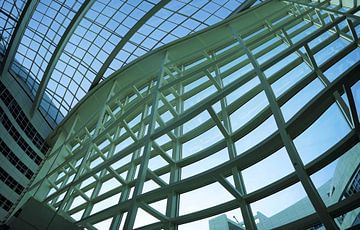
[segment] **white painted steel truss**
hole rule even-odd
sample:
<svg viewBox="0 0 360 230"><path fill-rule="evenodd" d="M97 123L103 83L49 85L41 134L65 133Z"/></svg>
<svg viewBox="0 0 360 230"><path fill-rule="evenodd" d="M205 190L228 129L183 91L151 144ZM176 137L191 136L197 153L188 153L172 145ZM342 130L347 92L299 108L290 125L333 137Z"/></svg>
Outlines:
<svg viewBox="0 0 360 230"><path fill-rule="evenodd" d="M140 229L176 229L180 225L221 214L234 209L240 209L246 229L255 229L256 225L250 204L300 182L316 211L305 223L322 223L329 229L337 229L333 218L358 206L360 198L358 194L327 208L312 181L310 176L335 160L360 141L359 120L350 88L359 80L360 69L358 62L331 82L323 73L360 45L356 31L360 21L354 14L360 7L355 6L345 13L327 2L315 3L287 0L266 2L204 31L161 48L119 71L88 94L56 130L52 138L54 146L28 193L46 203L60 214L73 219L80 225L89 229L95 229L97 224L107 220L111 229L133 229L136 222L144 212L156 219L144 225ZM338 106L351 129L347 135L332 147L309 163L304 164L293 141L333 105ZM294 168L294 172L256 191L247 194L241 171L272 155L284 146ZM196 212L180 213L183 195L214 185L221 187L234 198L209 208L200 207ZM324 87L290 119L285 120L282 107L314 80L320 80ZM274 83L302 63L311 70L276 96ZM199 166L194 174L185 178L183 174L185 169L224 151L224 161L217 162L205 170ZM320 64L316 56L319 51L329 49L328 45L338 39L346 41L348 45ZM253 107L260 106L258 111L236 128L233 114L248 103ZM244 151L238 150L237 143L255 130L264 132L264 137ZM257 105L251 101L261 94L265 100L265 105ZM277 125L275 129L261 129L262 125L271 122ZM280 65L275 65L295 53L296 58ZM314 42L321 34L330 32L325 40ZM192 142L200 145L201 149L185 147ZM317 29L309 34L303 32L314 25ZM270 75L265 73L272 68L277 69ZM344 102L343 94L347 95L349 103ZM206 114L205 119L197 119L201 114ZM297 36L302 36L299 40L293 39ZM155 204L163 204L161 209ZM235 99L229 96L235 94Z"/></svg>

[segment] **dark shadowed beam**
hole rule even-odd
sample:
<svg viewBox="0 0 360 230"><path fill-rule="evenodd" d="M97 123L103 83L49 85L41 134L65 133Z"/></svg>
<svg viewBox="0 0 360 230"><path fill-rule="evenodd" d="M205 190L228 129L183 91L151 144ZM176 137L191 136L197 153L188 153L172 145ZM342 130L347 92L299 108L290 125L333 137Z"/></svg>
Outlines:
<svg viewBox="0 0 360 230"><path fill-rule="evenodd" d="M3 57L3 62L0 66L0 71L2 77L4 73L4 72L8 70L13 59L14 59L16 52L21 40L23 34L34 12L39 1L37 0L28 0L25 5L23 10L17 22L16 26L14 30L8 46L5 52L4 59Z"/></svg>

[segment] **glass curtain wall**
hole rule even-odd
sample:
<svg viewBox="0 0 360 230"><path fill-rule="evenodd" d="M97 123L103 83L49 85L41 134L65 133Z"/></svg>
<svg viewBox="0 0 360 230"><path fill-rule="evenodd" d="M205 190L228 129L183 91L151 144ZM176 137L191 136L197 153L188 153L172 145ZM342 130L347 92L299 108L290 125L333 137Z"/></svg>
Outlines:
<svg viewBox="0 0 360 230"><path fill-rule="evenodd" d="M208 220L219 215L235 216L241 228L253 229L260 226L260 215L273 216L305 197L308 201L306 214L290 215L280 226L315 213L314 226L336 227L341 201L327 202L321 195L320 189L332 176L339 156L351 154L359 155L359 96L359 58L359 17L354 15L360 7L347 7L321 2L283 0L266 2L210 28L173 43L118 71L82 100L76 110L71 112L57 131L52 150L28 194L36 197L59 213L73 219L77 224L88 229L138 229L208 229ZM356 192L350 198L360 200Z"/></svg>

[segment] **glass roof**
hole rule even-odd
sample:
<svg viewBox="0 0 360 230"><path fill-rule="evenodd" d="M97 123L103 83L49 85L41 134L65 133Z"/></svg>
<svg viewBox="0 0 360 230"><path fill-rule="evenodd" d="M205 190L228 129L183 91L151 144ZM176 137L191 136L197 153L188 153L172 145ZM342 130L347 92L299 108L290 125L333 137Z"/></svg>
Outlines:
<svg viewBox="0 0 360 230"><path fill-rule="evenodd" d="M23 80L30 90L30 95L34 100L35 109L39 108L45 115L56 123L60 122L63 118L86 94L90 89L109 76L115 71L151 50L194 32L205 28L222 20L238 10L245 0L216 0L212 1L202 0L191 1L179 0L145 0L127 1L103 0L99 1L71 0L60 1L38 0L33 8L24 9L31 12L29 17L20 17L26 1L6 1L1 4L0 13L1 17L0 26L2 30L2 50L6 49L17 21L26 25L21 38L17 45L16 51L11 61L10 70ZM258 1L249 1L256 4Z"/></svg>
<svg viewBox="0 0 360 230"><path fill-rule="evenodd" d="M232 13L232 9L236 9L242 1L233 0L212 2L210 1L183 1L175 0L170 2L149 19L146 23L144 23L138 31L132 36L130 40L116 56L107 70L104 76L107 77L121 66L125 65L140 56L155 48L159 47L174 40L185 36L191 33L207 27L220 21Z"/></svg>
<svg viewBox="0 0 360 230"><path fill-rule="evenodd" d="M3 0L1 1L0 2L0 31L1 35L0 40L0 54L3 56L9 44L18 20L24 8L25 4L25 0L12 1L10 0Z"/></svg>
<svg viewBox="0 0 360 230"><path fill-rule="evenodd" d="M27 84L33 94L36 94L37 89L40 82L44 75L45 70L56 47L75 14L79 9L83 1L66 1L62 3L58 1L40 1L37 6L25 30L18 48L16 52L14 60L11 67Z"/></svg>

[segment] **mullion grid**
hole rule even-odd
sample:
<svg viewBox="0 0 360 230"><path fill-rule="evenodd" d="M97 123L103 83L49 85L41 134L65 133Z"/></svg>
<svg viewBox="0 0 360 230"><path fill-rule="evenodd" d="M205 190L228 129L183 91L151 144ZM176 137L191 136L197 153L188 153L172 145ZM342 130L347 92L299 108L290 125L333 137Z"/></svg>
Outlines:
<svg viewBox="0 0 360 230"><path fill-rule="evenodd" d="M111 117L115 119L111 120L113 121L109 121L109 120L105 118L103 119L104 123L104 125L109 127L110 126L117 122L118 122L118 118L115 117L117 117L124 118L121 116L121 112L116 114L111 114ZM119 144L121 144L122 140L126 139L126 131L123 135L122 133L121 136L117 138L116 138L111 142L115 142L111 145L113 146L115 144L116 146L116 142L119 142L115 140L119 138L120 142ZM120 174L125 170L128 170L125 168L129 167L128 165L124 165L119 168L115 170ZM108 177L112 175L107 174L106 177L103 172L101 175L97 177L99 181L101 179L103 175L106 181ZM88 204L91 205L87 208L85 208L89 211L84 212L83 216L84 215L86 216L90 214L91 209L92 205ZM122 107L126 108L128 103L130 103L128 99L127 99L123 102L125 103L119 103L122 104ZM84 205L80 205L82 206L69 211L71 212L69 213L78 212L80 207L84 208ZM131 176L126 179L127 183L131 182L133 179L134 176L135 175ZM52 193L50 200L55 199L58 199L55 197L57 197L55 193ZM85 189L85 191L88 191L94 185L87 185ZM96 193L93 193L94 198L96 198L98 192L94 192ZM81 152L77 152L79 153L74 154L74 156L78 157ZM146 112L142 112L143 116L147 116L147 112L145 111ZM133 162L137 164L135 166L139 164L138 158L137 160ZM105 195L105 196L106 197L102 196L102 199L105 199L109 196ZM124 128L122 128L116 131L117 132L119 133L121 129L124 130ZM88 162L92 161L93 158L89 158ZM138 137L140 137L141 136L140 131ZM126 193L127 190L125 188L124 192ZM136 103L140 103L143 101L139 101ZM115 106L119 106L117 102ZM136 151L139 153L141 153L139 151L140 149ZM70 198L69 203L71 203L72 202ZM81 183L81 181L80 182L76 182L77 184ZM137 127L132 127L138 129L140 129ZM110 100L112 101L113 104L114 102L114 100ZM108 130L104 130L108 132L110 131ZM79 148L77 148L77 151L79 151ZM65 191L63 187L62 191ZM150 84L153 84L153 83L150 82ZM150 86L149 88L151 89L151 85ZM63 167L63 165L59 166L62 167ZM61 193L61 191L57 192L60 193ZM144 121L146 122L146 118ZM53 172L50 173L50 174L51 175ZM131 175L130 173L127 175ZM146 95L146 92L142 92L145 93ZM101 183L99 182L97 183L100 183L101 186ZM95 157L97 157L96 154ZM96 200L99 201L99 199ZM67 205L68 207L70 206L68 205ZM132 117L134 116L129 116ZM48 200L49 202L49 199L47 199Z"/></svg>
<svg viewBox="0 0 360 230"><path fill-rule="evenodd" d="M78 73L80 68L92 72L93 76L95 73L89 65L85 62L80 60L74 62L70 61L69 63L64 62L72 57L75 59L72 54L64 50L63 54L65 58L58 60L62 63L67 66L63 69L72 68L77 75L75 78L64 71L62 73L59 69L55 69L61 76L58 81L54 78L50 78L50 84L53 84L55 86L55 90L51 90L48 85L46 89L46 93L50 98L47 100L55 100L57 103L58 112L54 116L50 113L52 120L53 118L56 122L60 122L67 112L71 109L73 104L78 102L82 96L80 95L85 95L85 90L86 89L82 88L90 85L90 80L86 77L80 79L80 82L76 82L76 77L80 77ZM47 111L42 105L42 108L48 113L50 108L51 108L49 103ZM63 90L57 90L63 87ZM65 82L68 81L68 84ZM75 87L75 89L72 88Z"/></svg>
<svg viewBox="0 0 360 230"><path fill-rule="evenodd" d="M159 111L161 111L161 108L159 108ZM168 148L165 148L165 152L166 150ZM195 89L194 89L192 90L197 90ZM165 95L166 95L166 94L165 93ZM180 127L181 127L181 126L180 125ZM165 145L166 145L166 144L165 143ZM177 206L177 208L178 208L178 207Z"/></svg>
<svg viewBox="0 0 360 230"><path fill-rule="evenodd" d="M174 88L179 89L183 87L181 84L177 85L177 84L168 87L167 88L165 84L162 89L165 99L169 92L177 91ZM175 128L181 128L183 123L190 119L191 118L186 118L183 114L182 116L181 110L177 109L176 109L180 115L180 124L174 125ZM162 131L167 125L171 125L171 120L170 123L160 124L158 129L156 129L154 134L154 138L160 136ZM207 106L202 106L204 107L196 110L198 110L198 111L206 109L206 107L210 105L214 104L214 100L205 100L205 102L201 103L200 102L201 106L207 104ZM163 172L168 172L161 169L154 171L154 173L158 175L162 175L165 173ZM180 100L180 106L181 104L181 97L183 94L180 89L178 92L180 97L175 96L176 100ZM179 158L179 153L175 154L177 155L173 155L179 159L172 159L177 161L182 158ZM172 202L177 199L176 196L175 197L171 197L169 198ZM175 176L174 175L171 183L174 183L178 180L175 180ZM197 89L195 88L196 89L192 89L193 95ZM225 176L229 175L229 171L223 175ZM231 89L233 90L227 90L228 92L232 92L235 88ZM181 146L181 142L175 145L177 146ZM180 72L184 72L184 68L182 67L181 66L182 71ZM223 100L222 97L217 97L220 99L218 100ZM254 77L251 73L247 75ZM173 101L168 103L174 105ZM163 105L164 109L168 105ZM164 197L163 195L159 195L158 197ZM160 111L163 109L159 108L157 109ZM184 77L179 75L176 77ZM176 214L174 215L175 219L176 219ZM233 59L228 59L228 61L229 61ZM178 207L174 208L178 210ZM179 81L182 83L183 80ZM165 89L170 89L166 91ZM170 210L171 209L169 207L168 210ZM167 133L163 133L164 135ZM168 147L164 149L166 150ZM178 163L181 165L179 161ZM170 224L173 222L169 222ZM201 84L200 86L197 87L201 87ZM225 104L224 102L221 103ZM221 109L224 110L224 108ZM166 109L163 110L166 111ZM169 212L166 213L170 213L170 211ZM176 134L175 137L177 136ZM123 210L122 213L124 212Z"/></svg>
<svg viewBox="0 0 360 230"><path fill-rule="evenodd" d="M22 191L24 190L24 186L16 180L1 167L0 168L0 180L19 195L21 195Z"/></svg>
<svg viewBox="0 0 360 230"><path fill-rule="evenodd" d="M52 115L52 119L56 121L60 121L59 112L64 116L87 92L93 80L106 58L111 52L111 51L122 38L122 33L125 33L124 29L129 30L133 26L125 23L126 20L131 19L133 23L136 21L133 14L137 10L145 13L141 6L145 3L140 2L136 5L127 2L121 3L117 7L114 2L110 1L106 3L96 2L82 20L79 26L74 32L65 48L64 53L60 56L59 60L64 67L56 64L55 69L60 73L61 77L57 80L53 73L50 80L55 86L50 86L56 90L52 90L47 86L46 91L50 96L50 100L55 99L58 85L65 87L65 92L57 94L60 101L58 106L59 110L58 114ZM115 19L118 13L125 15L121 22ZM131 11L124 13L122 7L132 7ZM67 74L64 70L69 66L74 69ZM105 15L108 10L112 11L112 15ZM62 80L62 76L71 80L67 81ZM47 113L51 107L43 108ZM83 43L87 43L88 48L83 47ZM74 81L73 78L79 78L79 81ZM80 53L76 51L78 49L83 50ZM154 4L147 1L150 5L154 6ZM114 22L116 28L112 29ZM92 40L90 34L95 37ZM107 36L101 33L110 34ZM72 85L72 89L69 89L70 85ZM64 102L68 106L63 106ZM98 11L97 7L102 9ZM92 14L96 15L94 19ZM106 18L105 22L102 18ZM80 71L80 67L84 70Z"/></svg>
<svg viewBox="0 0 360 230"><path fill-rule="evenodd" d="M4 141L0 138L0 151L3 155L4 157L8 159L8 161L22 173L27 179L31 179L34 174L34 172L25 164L20 160L10 148L6 145Z"/></svg>
<svg viewBox="0 0 360 230"><path fill-rule="evenodd" d="M324 75L325 70L322 70L326 64L330 62L323 63L319 66L316 61L314 57L315 53L312 51L317 49L315 48L310 48L308 44L304 46L305 48L305 53L302 53L300 50L296 51L302 55L307 55L308 59L303 57L306 64L316 73L319 80L320 80L326 89L331 83ZM352 31L351 24L347 24L347 26L341 30L330 30L337 39L342 39L346 41L351 40L347 47L351 47L352 46L351 50L346 50L346 54L352 52L350 51L357 48L357 42L355 37L350 38L346 33L348 31ZM336 103L337 103L349 125L352 126L351 117L348 107L343 99L338 92L334 92L334 96L336 99ZM319 9L315 9L312 15L316 15L324 24L319 23L313 18L311 14L309 14L310 22L320 28L326 24L323 20L323 13L322 15ZM328 13L325 17L329 17L333 14ZM338 53L340 53L346 49L345 47L343 50L339 50ZM308 19L303 18L304 21ZM328 46L327 42L321 42L327 44ZM337 57L337 54L333 55ZM343 57L345 55L345 51L344 53ZM316 50L319 52L320 50Z"/></svg>
<svg viewBox="0 0 360 230"><path fill-rule="evenodd" d="M179 161L182 157L182 144L177 138L173 145L173 149L171 157L172 161L170 167L171 167L170 172L169 184L175 183L181 180L181 167L172 163ZM167 196L166 216L173 218L179 215L179 210L180 194L172 193ZM183 99L178 95L175 102L174 108L179 115L184 111L184 104ZM183 126L179 126L174 129L174 134L178 137L183 135ZM175 92L182 96L184 89L182 83L180 83ZM173 227L176 228L176 225L169 223L169 227ZM162 78L166 79L166 75Z"/></svg>
<svg viewBox="0 0 360 230"><path fill-rule="evenodd" d="M38 150L36 149L38 148L32 148L32 142L30 145L27 141L27 135L25 139L19 132L16 127L12 124L4 110L0 107L0 121L5 128L7 129L9 134L13 139L19 146L29 157L35 164L40 165L44 157L43 153ZM20 132L23 132L20 128Z"/></svg>
<svg viewBox="0 0 360 230"><path fill-rule="evenodd" d="M122 170L121 167L120 170ZM77 209L76 211L78 211ZM106 118L106 120L107 120L107 119ZM123 168L123 167L122 166L122 168ZM88 187L88 186L87 185L87 187ZM106 198L106 197L105 196L105 198Z"/></svg>
<svg viewBox="0 0 360 230"><path fill-rule="evenodd" d="M151 28L151 32L145 33L141 32L141 28L137 31L129 41L134 47L129 50L124 49L119 52L114 59L108 68L104 76L107 77L118 68L119 68L129 63L137 58L141 56L146 52L163 45L168 43L176 39L184 36L184 35L178 36L174 34L174 31L181 27L189 31L185 35L189 34L199 30L208 26L215 23L205 23L206 20L211 17L217 17L219 22L228 15L224 15L221 19L216 13L224 9L228 10L230 15L231 11L228 9L226 5L237 4L241 4L241 2L237 1L230 3L232 1L228 1L221 3L223 4L209 2L205 4L216 4L217 9L213 12L208 12L207 10L203 9L204 5L200 6L196 6L191 2L185 2L180 1L176 2L171 2L151 18L144 24L143 28L147 27ZM205 12L209 14L205 19L201 21L193 17L196 14L200 12ZM177 22L172 22L170 18L175 15L179 15L185 18L181 23ZM181 13L180 11L188 6L192 7L197 9L190 14ZM193 20L200 24L192 28L185 26L185 22L190 20ZM175 25L172 29L168 30L159 28L165 23L171 23ZM156 32L160 32L164 34L160 39L154 39L151 35ZM171 14L165 18L162 15L162 10L165 10L171 12ZM156 26L151 25L151 21L155 20L161 20L161 23ZM150 47L148 47L144 44L150 40L153 40L155 43ZM172 9L170 4L182 4L181 7L176 8L173 6L176 10ZM140 42L133 39L139 36L143 37ZM120 67L116 66L120 64Z"/></svg>
<svg viewBox="0 0 360 230"><path fill-rule="evenodd" d="M256 225L249 203L245 202L242 200L240 200L240 209L241 209L245 225L246 226L250 227L251 226L255 228L256 228ZM241 172L241 171L234 167L232 170L232 174L233 180L235 183L235 188L239 191L240 195L242 195L247 194L246 189ZM233 133L229 114L225 111L228 105L226 97L224 97L221 101L221 107L222 115L224 123L224 127L228 132L229 133ZM226 139L227 143L227 147L229 151L229 157L230 159L234 159L237 155L236 151L236 147L233 140L227 136L224 135ZM225 87L224 86L218 66L216 66L217 70L217 76L220 83L221 87Z"/></svg>
<svg viewBox="0 0 360 230"><path fill-rule="evenodd" d="M16 1L5 0L0 7L1 11L0 12L1 28L0 26L1 36L1 42L3 46L3 48L0 52L5 53L8 46L14 30L26 3L24 0ZM8 8L8 6L11 5L10 9L5 8L6 4ZM4 36L7 35L9 36Z"/></svg>
<svg viewBox="0 0 360 230"><path fill-rule="evenodd" d="M123 173L122 171L127 170L126 183L121 190L121 195L119 201L119 202L123 202L131 198L132 191L133 185L131 185L134 180L136 176L136 167L138 167L140 162L139 163L139 158L142 151L142 148L140 148L135 151L131 158L130 164L128 164L124 165L117 169L119 174ZM145 129L143 129L147 126L146 123L141 122L141 127L139 127L139 130L137 138L139 138L143 137ZM124 213L121 213L118 215L112 220L114 225L118 226L120 224L121 220L123 217ZM142 118L141 120L145 121L144 116L147 116L148 111L147 113L148 108L145 106L144 110L145 111L141 112L143 120Z"/></svg>
<svg viewBox="0 0 360 230"><path fill-rule="evenodd" d="M154 31L158 30L166 34L166 35L161 38L163 38L169 35L174 29L178 27L176 26L172 29L169 31L160 29L160 26L164 24L170 17L179 13L167 7L164 7L164 9L161 9L158 14L156 14L152 17L160 19L163 21L156 27L152 26L145 22L145 26L151 27L152 31L147 34L143 34L141 31L141 27L139 30L133 37L134 40L134 36L138 36L140 35L144 37L141 42L137 45L136 46L137 42L130 39L132 42L136 47L131 50L126 51L126 46L122 52L126 52L128 56L125 60L121 61L120 61L122 59L118 58L119 53L115 59L121 62L123 66L136 58L140 56L141 55L136 55L135 52L139 52L139 48L145 51L146 52L150 51L151 49L161 42L161 40L156 41L156 43L151 47L146 47L143 43L148 39L155 40L150 36ZM171 15L165 18L161 17L161 12L162 10L166 10L171 12ZM183 8L189 4L191 3L188 3L184 5L180 8ZM199 11L200 11L200 7L195 13L192 14L194 14ZM187 17L191 17L192 16L182 15ZM176 23L172 22L170 23L172 23L176 25ZM153 19L148 19L151 20Z"/></svg>
<svg viewBox="0 0 360 230"><path fill-rule="evenodd" d="M151 101L151 107L149 110L149 119L147 128L144 132L144 136L142 145L143 151L142 149L143 154L139 159L141 160L141 164L139 164L139 170L137 173L137 179L133 182L135 182L133 194L134 199L130 200L129 208L128 213L124 222L124 228L134 228L135 221L141 205L136 199L140 195L144 192L145 186L146 181L149 174L149 164L153 147L153 142L151 136L154 132L156 128L157 119L160 94L159 89L163 83L163 79L165 72L165 67L168 60L168 53L163 51L162 56L158 64L159 66L159 71L154 74L154 76L156 83L151 89L151 93L149 97Z"/></svg>
<svg viewBox="0 0 360 230"><path fill-rule="evenodd" d="M178 164L183 166L185 166L180 163L182 162L180 162ZM232 144L234 143L231 144L231 138L230 141L230 145L234 145ZM193 91L197 89L192 89ZM200 87L202 86L197 86ZM233 155L232 157L234 157ZM188 162L187 164L189 164ZM243 187L242 189L244 189ZM180 127L181 127L181 126L180 125ZM229 128L228 127L228 129L229 129ZM229 147L230 147L230 146L229 145ZM230 153L229 152L229 154L230 154Z"/></svg>
<svg viewBox="0 0 360 230"><path fill-rule="evenodd" d="M81 162L77 170L73 170L74 172L74 177L72 177L70 181L69 178L65 178L64 182L62 183L61 190L63 190L65 194L64 198L62 198L58 204L54 204L54 208L59 211L60 209L65 211L70 209L72 204L77 193L81 187L81 183L76 183L79 179L84 174L90 170L89 164L92 160L92 158L101 156L102 154L101 150L97 146L96 142L93 142L90 140L90 144L83 146L83 150L85 153L80 158ZM87 136L91 139L99 133L101 129L103 117L105 113L105 107L104 107L98 119L96 127L90 132L86 127L84 128L85 132L85 136ZM93 175L96 180L100 179L98 175ZM106 171L102 171L100 175L106 173ZM74 161L76 162L79 160L77 159ZM71 168L71 161L69 165ZM88 200L90 198L85 196ZM55 171L53 170L51 174ZM56 195L55 193L52 194ZM57 197L54 198L57 199Z"/></svg>
<svg viewBox="0 0 360 230"><path fill-rule="evenodd" d="M247 48L246 48L244 43L240 36L234 32L234 37L236 37L241 47L246 50L247 54L253 65L261 82L263 88L269 101L270 106L278 128L281 137L282 143L285 147L289 157L294 165L295 171L306 193L315 209L320 217L321 222L328 228L336 228L336 225L334 221L326 210L326 207L309 176L305 171L304 164L301 159L299 154L296 149L292 139L290 137L286 130L285 125L285 121L279 106L276 100L274 92L269 84L263 71L261 70L260 65L253 55L251 51Z"/></svg>
<svg viewBox="0 0 360 230"><path fill-rule="evenodd" d="M321 82L325 85L323 86L328 87L330 83L325 77L322 72L317 65L314 58L310 48L309 48L308 44L305 43L304 47L305 47L306 52L309 57L310 60L304 58L304 54L300 55L304 60L303 61L311 67L312 67L312 71L315 72L322 81ZM340 96L338 92L334 92L334 96L339 106L342 110L343 111L344 110L343 106L346 106L346 109L348 109L344 102L341 100L343 100ZM346 115L348 114L343 113L344 118L348 121L349 125L351 125L350 118ZM328 216L326 221L330 221L330 227L333 221L330 216ZM309 14L310 21L315 24L316 24L320 27L322 26L310 19L313 19ZM288 45L292 46L292 45L291 41ZM305 174L308 178L309 181L309 175ZM354 38L353 42L356 42L355 37ZM319 201L321 201L320 197L318 196ZM308 194L310 198L310 195L308 191L307 191ZM301 53L299 50L296 52ZM344 34L340 34L343 35L344 37ZM305 17L304 20L306 20ZM352 28L348 29L351 30L351 29ZM347 37L346 34L345 37ZM323 212L325 211L326 213L325 209ZM355 46L356 48L356 43ZM348 53L351 51L347 52Z"/></svg>
<svg viewBox="0 0 360 230"><path fill-rule="evenodd" d="M137 175L135 174L137 173L136 168L138 165L135 164L135 160L140 158L143 150L141 147L140 149L136 150L132 156L130 168L128 170L126 181L131 181L135 180ZM144 119L148 116L149 110L151 107L147 104L146 103L143 110L141 113L141 118L139 130L137 134L137 139L143 138L146 134L148 128L149 128L147 123ZM132 187L126 186L123 190L121 194L120 198L118 202L119 204L131 198L132 194L133 194ZM124 211L114 217L111 224L112 228L119 228L121 223L121 222L125 221ZM153 85L153 82L151 82L149 87L152 88L151 85Z"/></svg>
<svg viewBox="0 0 360 230"><path fill-rule="evenodd" d="M0 97L3 102L4 102L13 118L14 118L20 127L34 144L36 146L42 151L40 152L46 153L48 148L48 147L44 140L34 127L30 122L16 101L10 93L1 82L0 84L0 88L1 86L2 91L0 91Z"/></svg>
<svg viewBox="0 0 360 230"><path fill-rule="evenodd" d="M18 74L21 79L27 84L32 94L35 95L39 84L44 73L46 67L51 57L62 34L79 8L82 3L76 2L69 6L66 2L60 3L57 0L50 3L39 2L26 30L18 48L11 66L11 70ZM51 12L55 12L54 18L51 18L46 15ZM55 30L52 28L55 24L59 28ZM63 11L67 10L67 14L64 16ZM26 60L27 64L24 65ZM28 36L29 33L31 37Z"/></svg>

